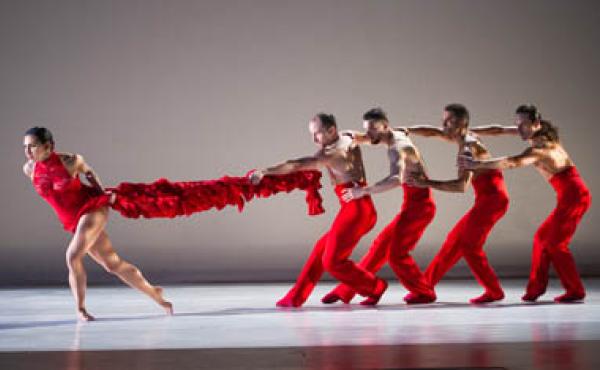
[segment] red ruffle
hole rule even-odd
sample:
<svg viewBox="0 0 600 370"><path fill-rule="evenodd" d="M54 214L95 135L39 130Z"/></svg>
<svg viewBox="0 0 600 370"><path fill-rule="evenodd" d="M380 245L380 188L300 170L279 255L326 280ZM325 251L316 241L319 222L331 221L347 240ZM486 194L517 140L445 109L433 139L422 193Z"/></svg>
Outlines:
<svg viewBox="0 0 600 370"><path fill-rule="evenodd" d="M262 198L271 196L283 191L287 193L296 189L305 190L309 216L323 213L322 200L319 190L320 186L321 171L302 171L284 175L265 176L258 185L253 185L249 182L248 177L230 177L226 176L216 180L185 182L172 182L163 178L150 184L138 183L121 183L116 188L108 189L117 195L111 207L127 218L169 218L201 212L214 208L219 210L228 205L236 205L241 212L245 203L256 197Z"/></svg>
<svg viewBox="0 0 600 370"><path fill-rule="evenodd" d="M62 219L61 220L63 223L65 230L69 231L74 233L77 227L80 218L85 214L106 206L110 206L110 195L106 194L93 194L87 201L77 212L74 217L70 217L69 221ZM90 189L90 193L94 191Z"/></svg>

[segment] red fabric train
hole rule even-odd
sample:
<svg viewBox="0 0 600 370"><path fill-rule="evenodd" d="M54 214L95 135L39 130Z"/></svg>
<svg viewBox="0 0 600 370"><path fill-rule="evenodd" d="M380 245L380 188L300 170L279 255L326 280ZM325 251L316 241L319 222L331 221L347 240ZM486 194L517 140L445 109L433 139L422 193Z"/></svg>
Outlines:
<svg viewBox="0 0 600 370"><path fill-rule="evenodd" d="M219 210L228 205L236 205L241 212L246 203L255 197L262 198L271 196L280 192L289 192L295 189L305 190L309 216L323 213L322 200L319 190L320 186L321 171L302 171L284 175L265 176L258 185L253 185L249 182L248 177L232 177L226 176L216 180L181 182L172 182L163 178L150 184L138 183L121 183L115 188L109 188L116 196L111 208L121 213L124 217L133 218L171 218L184 215L189 215L215 208Z"/></svg>

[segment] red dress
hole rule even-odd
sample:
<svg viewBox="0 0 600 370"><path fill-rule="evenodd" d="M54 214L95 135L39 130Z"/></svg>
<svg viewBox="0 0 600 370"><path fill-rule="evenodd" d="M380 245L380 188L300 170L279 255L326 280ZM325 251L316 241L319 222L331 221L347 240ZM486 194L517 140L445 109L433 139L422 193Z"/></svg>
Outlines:
<svg viewBox="0 0 600 370"><path fill-rule="evenodd" d="M246 202L252 199L269 197L282 192L288 193L296 189L305 190L309 216L323 213L322 199L319 193L321 173L317 171L301 171L284 175L265 176L259 185L252 185L246 177L223 177L217 180L174 182L163 179L147 184L121 183L115 188L108 189L115 195L114 202L110 202L110 196L82 183L79 178L70 175L56 153L52 152L50 156L44 161L36 163L33 175L33 183L37 192L51 205L66 230L74 232L80 217L84 214L107 205L128 218L172 218L178 216L189 215L215 208L219 210L229 205L236 205L241 212Z"/></svg>
<svg viewBox="0 0 600 370"><path fill-rule="evenodd" d="M82 184L78 176L72 177L63 164L59 156L53 151L48 158L35 164L33 175L33 183L37 193L51 205L66 230L74 233L80 217L85 214L102 207L109 205L110 195L100 193L95 189L89 186Z"/></svg>

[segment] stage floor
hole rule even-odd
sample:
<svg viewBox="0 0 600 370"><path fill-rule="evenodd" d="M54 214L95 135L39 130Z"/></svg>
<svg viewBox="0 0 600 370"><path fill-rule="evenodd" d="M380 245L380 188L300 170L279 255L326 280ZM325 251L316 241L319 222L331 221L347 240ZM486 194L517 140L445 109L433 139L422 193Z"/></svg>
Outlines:
<svg viewBox="0 0 600 370"><path fill-rule="evenodd" d="M276 309L274 302L285 294L290 284L187 285L165 287L165 294L175 305L175 316L168 317L146 297L127 287L91 287L88 292L87 309L99 319L90 323L77 323L73 314L73 301L67 287L53 288L1 289L0 295L0 369L36 368L36 363L46 369L62 368L77 369L104 368L98 364L110 365L113 369L152 368L208 369L243 368L247 369L364 368L375 369L493 367L512 369L600 369L600 279L586 280L589 295L584 304L554 304L551 297L562 293L558 283L554 280L547 294L537 304L523 304L520 300L525 280L504 280L507 297L503 302L482 306L474 306L467 303L468 298L479 295L481 290L473 280L446 281L437 286L438 302L427 305L406 306L401 300L406 291L393 282L378 307L368 308L355 304L322 305L318 299L334 285L327 283L318 285L306 305L299 309Z"/></svg>

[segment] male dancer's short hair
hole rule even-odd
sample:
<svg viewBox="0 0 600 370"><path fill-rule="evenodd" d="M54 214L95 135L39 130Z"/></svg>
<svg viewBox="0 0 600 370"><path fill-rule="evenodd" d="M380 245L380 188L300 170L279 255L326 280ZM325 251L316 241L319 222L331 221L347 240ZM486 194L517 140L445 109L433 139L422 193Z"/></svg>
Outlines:
<svg viewBox="0 0 600 370"><path fill-rule="evenodd" d="M366 121L371 122L384 121L389 122L387 116L386 112L381 108L380 107L376 107L369 110L363 114L363 120Z"/></svg>
<svg viewBox="0 0 600 370"><path fill-rule="evenodd" d="M444 110L453 114L456 118L461 119L465 119L468 125L470 118L470 114L467 108L462 104L457 103L453 103L445 106Z"/></svg>
<svg viewBox="0 0 600 370"><path fill-rule="evenodd" d="M332 127L338 128L337 127L336 119L333 114L323 113L325 112L320 112L315 115L315 117L319 118L320 121L323 127L323 128L328 129Z"/></svg>
<svg viewBox="0 0 600 370"><path fill-rule="evenodd" d="M525 104L518 106L515 112L517 114L522 114L528 117L529 120L534 122L537 121L541 120L541 114L538 110L536 106L531 104Z"/></svg>

